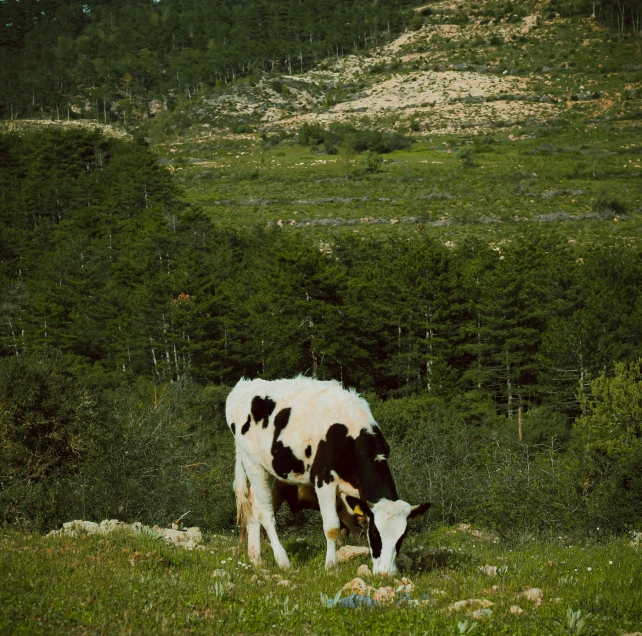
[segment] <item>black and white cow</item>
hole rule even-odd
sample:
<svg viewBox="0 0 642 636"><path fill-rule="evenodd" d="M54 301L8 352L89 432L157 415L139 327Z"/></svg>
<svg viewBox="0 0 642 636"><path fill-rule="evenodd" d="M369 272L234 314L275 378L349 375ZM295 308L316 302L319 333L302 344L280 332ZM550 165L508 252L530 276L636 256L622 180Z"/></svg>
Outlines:
<svg viewBox="0 0 642 636"><path fill-rule="evenodd" d="M336 544L340 526L336 501L337 492L350 511L368 516L368 534L374 573L393 574L397 572L396 557L406 532L407 519L425 513L431 504L413 506L399 499L387 461L389 449L366 401L334 381L319 381L300 377L273 381L241 379L229 395L226 404L226 419L235 438L236 464L234 487L239 515L248 519L248 553L251 563L260 564L260 525L264 527L271 544L277 564L284 569L290 566L289 559L277 536L271 490L276 479L295 485L312 485L316 491L327 541L326 569L337 565ZM253 492L252 501L248 497L248 479Z"/></svg>

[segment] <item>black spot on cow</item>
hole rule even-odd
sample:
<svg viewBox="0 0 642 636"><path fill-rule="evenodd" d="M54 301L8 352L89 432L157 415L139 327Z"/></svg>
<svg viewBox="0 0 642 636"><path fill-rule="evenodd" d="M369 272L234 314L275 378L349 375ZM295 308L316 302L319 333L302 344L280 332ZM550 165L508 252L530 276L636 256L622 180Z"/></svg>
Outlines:
<svg viewBox="0 0 642 636"><path fill-rule="evenodd" d="M394 501L398 500L397 490L387 461L374 461L378 455L389 456L390 450L389 446L385 440L381 431L378 427L373 427L372 433L362 430L355 443L356 458L361 486L360 490L361 498L375 503L383 498Z"/></svg>
<svg viewBox="0 0 642 636"><path fill-rule="evenodd" d="M407 535L407 529L401 536L396 543L396 553L399 554L402 544L404 540Z"/></svg>
<svg viewBox="0 0 642 636"><path fill-rule="evenodd" d="M389 455L389 447L378 427L373 427L372 433L362 429L359 435L356 439L348 435L348 429L344 424L336 423L329 427L325 439L319 442L310 474L311 482L318 487L331 482L331 474L334 470L341 479L347 482L359 491L361 499L376 502L383 498L394 500L398 499L396 488L387 462L375 461L376 456L382 454Z"/></svg>
<svg viewBox="0 0 642 636"><path fill-rule="evenodd" d="M279 411L274 419L275 433L275 440L280 433L287 425L291 414L291 408L287 408Z"/></svg>
<svg viewBox="0 0 642 636"><path fill-rule="evenodd" d="M251 416L248 414L247 420L244 424L241 429L241 434L244 435L248 432L250 427L251 421Z"/></svg>
<svg viewBox="0 0 642 636"><path fill-rule="evenodd" d="M310 445L308 445L305 450L305 455L308 459L311 455L311 450L312 450Z"/></svg>
<svg viewBox="0 0 642 636"><path fill-rule="evenodd" d="M344 424L336 423L329 427L325 439L319 442L313 462L310 474L311 483L319 488L326 484L331 483L333 469L345 481L358 488L358 479L354 446L356 441L348 435L348 429Z"/></svg>
<svg viewBox="0 0 642 636"><path fill-rule="evenodd" d="M234 436L235 436L236 429L235 424L233 421L230 425L231 431Z"/></svg>
<svg viewBox="0 0 642 636"><path fill-rule="evenodd" d="M374 522L374 518L370 518L368 525L368 538L372 556L374 558L380 557L382 549L382 542L380 534Z"/></svg>
<svg viewBox="0 0 642 636"><path fill-rule="evenodd" d="M285 479L291 473L297 473L302 474L304 471L304 464L302 460L296 457L291 448L284 445L279 439L280 434L288 424L291 412L291 408L285 408L278 412L274 419L274 436L271 450L273 458L272 462L273 468L278 477Z"/></svg>
<svg viewBox="0 0 642 636"><path fill-rule="evenodd" d="M274 410L276 405L274 401L267 396L263 398L256 396L252 399L251 408L251 414L257 424L262 421L263 428L267 428L270 416Z"/></svg>

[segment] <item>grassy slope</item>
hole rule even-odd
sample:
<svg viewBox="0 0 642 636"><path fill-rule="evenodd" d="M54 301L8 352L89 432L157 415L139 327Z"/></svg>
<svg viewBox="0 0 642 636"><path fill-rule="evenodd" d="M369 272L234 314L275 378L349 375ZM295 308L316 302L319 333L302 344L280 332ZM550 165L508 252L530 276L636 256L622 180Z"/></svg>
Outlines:
<svg viewBox="0 0 642 636"><path fill-rule="evenodd" d="M563 222L562 231L572 235L581 231L637 239L642 196L642 95L634 90L641 80L642 38L615 34L584 18L549 18L535 3L527 3L527 11L538 17L539 26L522 35L523 23L508 20L487 24L479 17L465 27L431 25L379 51L375 58L352 58L330 68L332 78L325 83L329 95L336 97L344 69L346 85L358 83L371 96L383 90L382 103L389 98L393 110L373 108L366 113L350 113L345 104L296 112L297 93L290 91L291 108L272 122L253 121L257 128L293 130L304 120L344 121L414 134L417 143L408 151L388 154L379 174L367 174L364 157L319 155L288 141L267 149L257 134L231 135L220 125L236 114L219 105L215 127L195 125L182 138L156 144L187 191L187 199L204 207L219 224L235 227L276 223L326 236L336 232L388 233L430 231L450 240L468 233L512 234L528 222ZM611 213L606 212L601 221L585 218L600 197L620 200L630 220L616 227ZM444 97L434 105L393 108L405 100L413 105L413 90L439 85ZM467 88L481 82L486 103L470 103L457 84L462 81ZM457 152L465 145L473 149L476 167L463 167ZM448 70L450 64L487 64L488 71ZM385 93L390 82L401 81L403 91ZM439 21L451 11L435 2ZM580 101L570 97L590 93L600 96ZM226 90L260 91L247 85ZM409 133L410 122L420 126L420 133ZM384 70L374 74L367 71L375 64ZM560 213L571 215L575 220L568 224Z"/></svg>
<svg viewBox="0 0 642 636"><path fill-rule="evenodd" d="M444 610L455 601L472 598L485 598L493 602L492 617L480 620L474 633L499 634L557 634L578 633L568 628L567 609L579 610L588 623L583 634L618 634L642 629L642 563L636 550L622 540L601 539L573 546L560 539L506 544L489 536L477 536L459 529L442 528L420 535L409 536L407 549L411 554L426 546L442 546L453 551L443 555L443 564L427 571L409 574L415 585L414 598L431 600L420 607L388 607L372 610L327 609L321 606L320 593L332 596L353 576L359 561L343 564L337 574L326 574L323 569L324 549L321 531L297 542L294 535L286 536L285 545L293 559L294 570L276 577L271 556L266 557L267 574L259 573L258 581L251 579L257 571L245 565L247 556L235 554L236 538L213 537L206 551L187 552L131 533L75 538L46 538L5 532L0 535L0 632L16 634L37 633L212 633L347 633L405 633L462 634L459 622L475 622L465 611L449 612ZM544 599L540 607L518 595L528 586L543 589ZM491 578L477 569L487 564L500 566L500 575ZM513 616L508 608L518 604L525 613ZM213 577L214 570L229 572L229 579ZM290 586L276 584L282 575L288 578Z"/></svg>

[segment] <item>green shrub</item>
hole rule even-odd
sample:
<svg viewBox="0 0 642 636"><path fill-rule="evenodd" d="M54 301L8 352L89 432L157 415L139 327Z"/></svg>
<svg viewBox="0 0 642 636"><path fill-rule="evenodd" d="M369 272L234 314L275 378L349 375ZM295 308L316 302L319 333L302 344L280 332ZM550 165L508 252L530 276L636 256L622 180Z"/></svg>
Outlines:
<svg viewBox="0 0 642 636"><path fill-rule="evenodd" d="M313 145L318 145L324 142L325 136L325 132L321 125L317 123L305 123L298 129L298 144L306 146Z"/></svg>
<svg viewBox="0 0 642 636"><path fill-rule="evenodd" d="M369 173L373 173L375 174L379 172L381 167L382 161L381 155L374 151L368 151L366 158L366 171Z"/></svg>
<svg viewBox="0 0 642 636"><path fill-rule="evenodd" d="M424 17L418 13L413 16L409 22L409 26L410 30L414 31L418 31L422 28L424 23Z"/></svg>
<svg viewBox="0 0 642 636"><path fill-rule="evenodd" d="M241 123L230 126L230 131L234 134L252 133L253 129L252 126L246 123Z"/></svg>
<svg viewBox="0 0 642 636"><path fill-rule="evenodd" d="M234 526L235 506L232 488L234 461L233 439L225 425L224 404L228 389L224 387L199 387L184 377L178 381L159 384L140 378L130 385L100 394L69 373L64 360L57 354L31 355L23 354L0 361L0 522L31 530L46 531L66 521L81 518L97 521L107 518L166 525L189 510L188 523L219 531Z"/></svg>
<svg viewBox="0 0 642 636"><path fill-rule="evenodd" d="M282 94L285 86L283 82L277 79L275 79L270 82L270 86L273 90L279 94Z"/></svg>
<svg viewBox="0 0 642 636"><path fill-rule="evenodd" d="M628 365L622 363L616 364L614 377L607 377L605 373L591 381L589 394L579 393L579 400L583 415L576 420L575 425L584 455L584 489L588 498L589 510L595 518L603 520L602 525L617 531L636 528L642 521L642 362L639 360Z"/></svg>
<svg viewBox="0 0 642 636"><path fill-rule="evenodd" d="M301 126L298 132L298 140L301 145L317 145L323 143L325 150L328 154L336 154L332 150L338 145L343 147L352 152L361 153L367 151L372 151L380 154L384 154L409 147L414 141L396 132L382 132L370 129L358 129L348 124L338 123L332 123L328 130L324 130L319 124L310 124L306 123Z"/></svg>
<svg viewBox="0 0 642 636"><path fill-rule="evenodd" d="M448 523L464 521L479 524L506 535L528 531L571 530L586 526L587 518L577 511L583 510L579 485L581 476L574 456L564 453L558 444L539 445L519 442L514 439L499 435L489 427L505 422L505 418L490 419L486 426L476 425L475 420L462 417L461 405L424 395L372 403L373 412L391 446L390 462L401 497L413 502L428 500L433 504L429 519ZM470 403L465 411L473 414L476 410ZM486 410L485 405L479 404L477 410Z"/></svg>
<svg viewBox="0 0 642 636"><path fill-rule="evenodd" d="M592 205L593 211L600 213L625 214L627 210L626 205L617 197L611 194L604 192L600 192Z"/></svg>
<svg viewBox="0 0 642 636"><path fill-rule="evenodd" d="M28 528L43 529L64 520L63 496L69 479L80 472L85 464L100 454L109 430L105 426L105 411L97 393L67 372L62 357L54 352L42 352L38 354L23 354L2 359L0 363L0 503L3 523L19 523Z"/></svg>
<svg viewBox="0 0 642 636"><path fill-rule="evenodd" d="M461 163L463 168L471 168L475 166L474 152L472 148L468 147L463 147L458 151L457 156Z"/></svg>

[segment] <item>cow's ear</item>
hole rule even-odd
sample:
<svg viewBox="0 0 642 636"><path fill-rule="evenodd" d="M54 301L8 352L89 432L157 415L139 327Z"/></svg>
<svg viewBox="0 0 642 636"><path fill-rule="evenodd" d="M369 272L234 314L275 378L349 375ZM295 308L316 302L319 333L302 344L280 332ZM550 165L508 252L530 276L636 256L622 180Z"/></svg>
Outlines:
<svg viewBox="0 0 642 636"><path fill-rule="evenodd" d="M411 511L408 518L416 518L426 513L431 507L431 503L425 503L417 505L411 507Z"/></svg>
<svg viewBox="0 0 642 636"><path fill-rule="evenodd" d="M346 498L346 502L352 510L353 514L361 516L366 516L371 517L373 513L372 512L370 507L367 502L358 498L347 495Z"/></svg>

